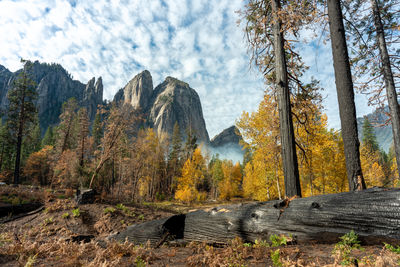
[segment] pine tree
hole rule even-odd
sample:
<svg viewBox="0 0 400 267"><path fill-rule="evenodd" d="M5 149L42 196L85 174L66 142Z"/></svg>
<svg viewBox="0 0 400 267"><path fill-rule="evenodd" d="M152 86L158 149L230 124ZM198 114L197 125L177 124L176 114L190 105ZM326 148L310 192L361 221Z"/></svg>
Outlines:
<svg viewBox="0 0 400 267"><path fill-rule="evenodd" d="M22 157L22 161L24 164L26 160L29 156L29 155L40 150L41 148L41 131L39 123L39 119L36 113L34 124L33 122L30 127L29 132L25 137L23 141L22 152L23 150Z"/></svg>
<svg viewBox="0 0 400 267"><path fill-rule="evenodd" d="M327 0L330 33L335 77L341 124L342 133L344 144L346 163L347 174L348 178L350 191L365 189L366 187L361 168L360 157L358 134L356 116L356 111L354 99L354 94L352 78L346 40L341 7L340 0Z"/></svg>
<svg viewBox="0 0 400 267"><path fill-rule="evenodd" d="M171 150L169 154L168 161L168 168L169 174L168 187L172 190L171 186L175 178L181 176L180 172L182 167L181 161L182 153L182 140L179 126L177 122L175 122L173 130L173 133L171 141Z"/></svg>
<svg viewBox="0 0 400 267"><path fill-rule="evenodd" d="M68 101L63 103L62 108L62 112L60 115L60 123L57 129L57 150L60 156L66 149L71 149L76 147L76 143L75 128L76 118L77 102L75 98L70 98Z"/></svg>
<svg viewBox="0 0 400 267"><path fill-rule="evenodd" d="M362 129L362 133L363 139L362 138L363 145L364 145L370 149L370 150L375 152L379 150L379 147L373 127L370 122L368 118L369 117L364 116L364 121Z"/></svg>
<svg viewBox="0 0 400 267"><path fill-rule="evenodd" d="M42 147L49 146L53 146L55 145L54 132L54 128L52 126L48 126L48 127L42 140L42 144L41 145Z"/></svg>
<svg viewBox="0 0 400 267"><path fill-rule="evenodd" d="M243 13L246 23L245 32L252 56L252 60L255 64L262 72L267 83L277 97L279 108L279 117L282 161L285 175L285 192L287 196L301 196L300 183L291 108L291 91L295 91L295 87L302 87L301 83L298 78L299 68L304 65L301 61L299 54L294 51L294 47L285 37L286 34L296 38L298 33L304 25L306 25L314 19L316 10L314 1L251 0L247 4Z"/></svg>
<svg viewBox="0 0 400 267"><path fill-rule="evenodd" d="M193 154L197 147L197 137L193 134L191 129L189 128L186 129L186 134L187 134L185 143L184 148L184 156L183 160L186 161L186 160L191 158Z"/></svg>
<svg viewBox="0 0 400 267"><path fill-rule="evenodd" d="M393 137L397 161L400 161L400 110L396 88L396 81L399 76L398 59L398 39L399 17L398 7L400 3L398 0L388 0L384 1L378 0L356 0L344 2L345 6L348 11L347 27L351 32L353 43L352 51L354 55L352 59L354 75L359 81L357 88L361 91L370 95L369 101L371 105L376 105L380 108L384 106L385 98L389 107L390 119L392 126ZM400 167L397 174L400 175Z"/></svg>
<svg viewBox="0 0 400 267"><path fill-rule="evenodd" d="M20 182L20 169L22 145L23 139L26 135L30 125L35 119L35 115L37 111L34 102L37 97L36 86L35 82L31 79L29 74L32 64L30 61L22 60L21 61L25 66L14 82L13 87L8 93L9 107L8 114L8 123L12 133L16 139L15 145L16 151L14 170L14 183L17 184Z"/></svg>
<svg viewBox="0 0 400 267"><path fill-rule="evenodd" d="M0 172L4 171L5 170L11 170L13 166L12 167L14 160L15 162L15 149L13 137L11 136L10 131L8 124L8 122L4 122L6 123L1 123L1 124L0 129ZM3 121L1 119L0 122L1 122Z"/></svg>
<svg viewBox="0 0 400 267"><path fill-rule="evenodd" d="M86 108L80 108L77 115L78 124L77 125L77 138L78 144L77 146L79 158L79 164L82 169L84 166L84 162L85 154L87 149L89 133L89 127L90 123L88 114Z"/></svg>
<svg viewBox="0 0 400 267"><path fill-rule="evenodd" d="M96 114L95 118L93 122L92 129L93 145L93 149L96 150L98 149L101 143L101 140L103 136L103 130L101 118L101 113L100 115L99 109Z"/></svg>

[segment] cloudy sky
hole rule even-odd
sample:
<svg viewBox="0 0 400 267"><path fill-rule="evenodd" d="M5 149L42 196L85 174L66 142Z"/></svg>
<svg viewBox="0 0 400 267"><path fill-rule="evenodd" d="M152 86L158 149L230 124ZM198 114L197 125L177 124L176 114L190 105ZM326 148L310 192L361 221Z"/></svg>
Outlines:
<svg viewBox="0 0 400 267"><path fill-rule="evenodd" d="M249 69L249 58L242 28L237 26L238 14L234 12L242 9L244 0L99 0L94 1L82 0L26 0L20 1L0 0L0 64L13 71L21 67L20 58L60 63L77 79L84 83L94 76L102 76L105 90L105 98L109 99L135 75L145 69L152 73L154 86L161 83L166 76L172 76L184 81L197 91L200 96L207 128L211 137L233 124L243 111L255 111L262 97L264 86L260 74L254 69ZM330 127L339 128L337 105L330 47L315 42L303 47L302 54L306 63L311 67L306 76L318 78L324 88L325 105ZM370 112L365 96L359 94L356 98L357 106L357 115L361 116Z"/></svg>

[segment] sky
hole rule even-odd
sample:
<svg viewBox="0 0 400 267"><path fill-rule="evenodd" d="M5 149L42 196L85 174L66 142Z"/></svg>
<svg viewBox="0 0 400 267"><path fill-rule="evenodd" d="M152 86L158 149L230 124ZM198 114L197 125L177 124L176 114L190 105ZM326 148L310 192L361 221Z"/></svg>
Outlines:
<svg viewBox="0 0 400 267"><path fill-rule="evenodd" d="M208 132L211 137L234 124L243 111L251 112L256 110L262 98L265 86L261 75L256 68L249 66L250 59L242 25L237 24L239 17L237 11L243 8L244 0L95 0L24 0L18 1L0 0L0 64L14 72L21 67L20 58L50 63L59 63L76 79L85 83L93 77L102 77L104 86L104 98L111 100L116 92L137 74L146 69L152 74L154 86L159 85L168 75L186 82L199 93ZM310 69L305 76L307 82L313 77L321 81L321 86L325 88L323 92L325 112L328 116L328 127L340 129L340 125L330 44L310 40L308 44L302 46L300 52ZM356 94L357 116L362 116L373 111L368 105L366 96Z"/></svg>

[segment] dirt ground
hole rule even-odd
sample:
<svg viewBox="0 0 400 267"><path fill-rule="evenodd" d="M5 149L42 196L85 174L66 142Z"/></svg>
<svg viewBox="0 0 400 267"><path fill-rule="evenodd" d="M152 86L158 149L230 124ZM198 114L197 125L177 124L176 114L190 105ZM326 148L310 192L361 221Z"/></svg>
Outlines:
<svg viewBox="0 0 400 267"><path fill-rule="evenodd" d="M170 216L182 210L189 209L178 205L176 209L170 205L124 205L100 202L77 206L74 201L63 194L44 192L42 199L37 190L29 189L33 195L45 203L44 209L40 210L33 214L14 220L0 224L0 266L340 266L348 258L350 267L356 258L358 266L399 266L400 260L400 255L390 251L382 245L368 246L353 250L348 256L344 255L344 251L333 252L336 244L303 244L272 247L266 243L252 244L247 244L239 240L233 240L228 246L213 246L201 243L191 243L187 244L175 243L165 244L159 248L152 248L148 246L136 246L128 242L120 243L106 239L112 234L122 230L129 225ZM0 189L0 195L16 198L9 192L15 192L22 189L3 189ZM26 197L30 195L25 192Z"/></svg>

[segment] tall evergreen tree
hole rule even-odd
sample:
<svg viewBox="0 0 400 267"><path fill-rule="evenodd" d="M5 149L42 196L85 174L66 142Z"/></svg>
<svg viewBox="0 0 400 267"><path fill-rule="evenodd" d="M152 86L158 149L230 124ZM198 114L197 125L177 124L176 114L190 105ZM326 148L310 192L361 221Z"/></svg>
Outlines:
<svg viewBox="0 0 400 267"><path fill-rule="evenodd" d="M79 164L82 169L84 167L84 163L85 153L87 149L87 139L89 136L89 128L90 122L88 114L86 108L80 108L77 115L78 123L77 127L78 129L77 133L78 141L78 146Z"/></svg>
<svg viewBox="0 0 400 267"><path fill-rule="evenodd" d="M335 77L341 124L342 135L343 139L347 173L350 191L361 189L365 189L366 187L361 168L359 146L358 134L356 116L356 110L354 100L354 92L349 60L341 7L340 0L328 0L328 14L331 42Z"/></svg>
<svg viewBox="0 0 400 267"><path fill-rule="evenodd" d="M15 141L16 153L14 169L14 183L17 184L20 182L20 172L21 154L23 138L25 137L29 128L30 124L34 122L37 110L33 101L37 98L36 86L35 82L31 79L29 74L32 64L32 62L21 59L21 61L24 65L23 69L14 82L13 87L8 93L9 107L8 114L8 123L12 133L16 139Z"/></svg>
<svg viewBox="0 0 400 267"><path fill-rule="evenodd" d="M39 119L37 115L37 113L34 121L31 125L28 133L25 137L23 141L23 145L22 162L25 162L31 153L39 151L41 148L41 131L39 123Z"/></svg>
<svg viewBox="0 0 400 267"><path fill-rule="evenodd" d="M15 150L14 141L10 133L9 129L8 122L4 122L6 123L1 123L1 124L0 129L0 173L4 170L11 170L13 166L13 162L15 161ZM1 122L3 121L1 119L0 122Z"/></svg>
<svg viewBox="0 0 400 267"><path fill-rule="evenodd" d="M77 102L75 98L70 98L67 102L63 103L62 108L62 112L60 115L60 123L57 129L57 138L58 140L57 149L60 156L65 150L75 148L76 142L75 129L76 118Z"/></svg>
<svg viewBox="0 0 400 267"><path fill-rule="evenodd" d="M400 162L400 109L396 87L396 77L400 77L398 41L399 35L396 29L400 27L399 22L400 13L398 11L400 0L356 0L343 2L348 11L347 27L351 32L353 43L352 52L354 55L352 59L352 65L354 72L354 76L359 79L358 86L359 90L370 95L369 101L371 105L376 105L381 108L385 105L385 99L389 107L390 121L392 125L392 130L396 155L396 161ZM400 175L400 164L398 164L397 174Z"/></svg>
<svg viewBox="0 0 400 267"><path fill-rule="evenodd" d="M387 47L384 28L382 21L381 14L381 9L378 0L371 0L371 2L373 13L374 21L377 37L376 37L378 45L381 62L381 71L383 74L386 90L390 113L390 117L392 125L392 131L393 135L396 158L398 168L397 171L400 178L400 107L398 102L398 98L395 86L394 77L392 72L391 63Z"/></svg>
<svg viewBox="0 0 400 267"><path fill-rule="evenodd" d="M301 192L297 158L291 108L290 91L299 88L304 88L298 78L299 71L304 65L301 61L299 54L295 52L292 44L285 39L285 34L291 33L291 37L296 37L300 29L306 24L313 20L315 12L315 6L313 1L250 0L246 6L244 13L244 17L246 20L246 34L252 56L252 60L261 70L270 89L277 98L279 107L281 145L281 150L285 180L286 196L301 196Z"/></svg>
<svg viewBox="0 0 400 267"><path fill-rule="evenodd" d="M95 116L95 118L93 122L92 128L93 146L94 150L97 150L99 147L101 143L101 140L103 136L103 130L101 116L100 112L98 110Z"/></svg>
<svg viewBox="0 0 400 267"><path fill-rule="evenodd" d="M362 134L363 138L362 140L363 144L369 148L371 150L375 152L379 150L379 147L373 127L370 122L368 118L369 117L364 116L364 121L362 129Z"/></svg>
<svg viewBox="0 0 400 267"><path fill-rule="evenodd" d="M171 140L171 149L169 154L168 163L168 167L172 176L176 176L181 168L180 160L182 155L182 139L179 126L177 122L175 122L173 130L173 134Z"/></svg>
<svg viewBox="0 0 400 267"><path fill-rule="evenodd" d="M194 151L196 150L197 146L197 137L195 136L190 128L187 128L186 131L187 136L186 137L184 148L184 155L183 162L192 157Z"/></svg>
<svg viewBox="0 0 400 267"><path fill-rule="evenodd" d="M43 147L48 146L53 146L55 145L54 134L54 128L51 126L49 126L46 131L44 137L43 137L41 146Z"/></svg>

